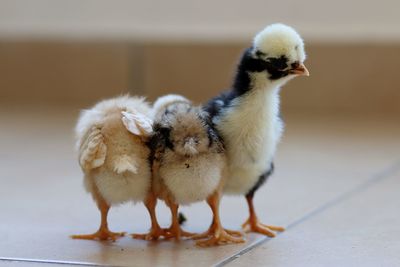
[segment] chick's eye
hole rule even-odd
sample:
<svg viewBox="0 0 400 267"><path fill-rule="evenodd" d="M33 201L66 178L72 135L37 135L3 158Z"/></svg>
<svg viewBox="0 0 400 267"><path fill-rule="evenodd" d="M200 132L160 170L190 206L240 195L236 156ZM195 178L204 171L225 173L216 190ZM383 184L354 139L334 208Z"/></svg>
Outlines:
<svg viewBox="0 0 400 267"><path fill-rule="evenodd" d="M257 50L255 53L258 58L264 58L268 55L267 54L261 51Z"/></svg>
<svg viewBox="0 0 400 267"><path fill-rule="evenodd" d="M279 70L283 70L287 68L288 66L287 61L289 60L284 56L282 56L278 58L272 58L272 57L267 59L267 61L274 69Z"/></svg>
<svg viewBox="0 0 400 267"><path fill-rule="evenodd" d="M298 68L300 64L298 63L300 62L295 62L291 64L292 69L294 69Z"/></svg>

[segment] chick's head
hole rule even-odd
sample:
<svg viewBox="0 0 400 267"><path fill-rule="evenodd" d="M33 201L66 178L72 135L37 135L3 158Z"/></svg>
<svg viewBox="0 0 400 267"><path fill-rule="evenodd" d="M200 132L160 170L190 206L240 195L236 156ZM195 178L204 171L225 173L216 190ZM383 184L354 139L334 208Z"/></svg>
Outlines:
<svg viewBox="0 0 400 267"><path fill-rule="evenodd" d="M250 48L249 53L253 60L254 67L254 71L259 72L266 70L268 79L272 81L281 80L287 80L299 75L303 75L307 76L310 74L304 64L306 57L303 40L297 32L292 28L283 24L273 24L265 28L255 36L252 47Z"/></svg>
<svg viewBox="0 0 400 267"><path fill-rule="evenodd" d="M192 107L185 112L169 113L167 118L170 129L169 136L169 140L173 147L173 149L177 154L188 157L198 155L196 154L207 152L209 148L210 143L209 132L209 128L204 118L204 112L199 108Z"/></svg>
<svg viewBox="0 0 400 267"><path fill-rule="evenodd" d="M180 105L191 105L191 101L185 97L181 95L173 94L169 94L160 97L154 102L153 107L153 116L156 120L160 119L163 115L168 109L173 108Z"/></svg>

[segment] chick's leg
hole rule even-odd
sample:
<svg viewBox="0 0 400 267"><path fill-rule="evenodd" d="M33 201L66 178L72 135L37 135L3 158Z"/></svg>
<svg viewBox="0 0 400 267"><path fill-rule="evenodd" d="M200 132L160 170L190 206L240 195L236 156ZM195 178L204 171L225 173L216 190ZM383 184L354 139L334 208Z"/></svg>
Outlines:
<svg viewBox="0 0 400 267"><path fill-rule="evenodd" d="M114 241L118 238L123 236L126 234L123 232L117 233L109 231L107 220L108 210L109 212L110 207L106 202L101 196L97 194L96 196L97 204L101 214L101 223L98 231L92 234L84 235L72 235L71 238L76 239L97 240L110 240Z"/></svg>
<svg viewBox="0 0 400 267"><path fill-rule="evenodd" d="M199 246L213 246L231 243L243 243L244 239L240 237L236 237L231 234L235 232L231 230L229 234L222 226L220 221L219 210L219 206L221 194L218 189L216 192L207 199L207 203L208 203L213 213L213 221L210 227L205 236L212 236L206 240L202 240L195 242ZM196 238L200 236L204 236L204 234L193 237ZM239 233L241 232L236 232Z"/></svg>
<svg viewBox="0 0 400 267"><path fill-rule="evenodd" d="M167 237L171 238L175 238L175 240L179 241L181 237L191 237L195 235L194 233L187 232L183 230L180 226L179 221L178 209L179 207L177 204L172 201L167 201L167 204L171 210L172 218L171 226L167 229L165 230L169 233Z"/></svg>
<svg viewBox="0 0 400 267"><path fill-rule="evenodd" d="M247 232L254 232L263 234L268 236L269 237L274 237L277 235L272 231L276 231L281 232L285 230L283 227L268 225L263 224L259 221L255 212L254 206L253 203L253 197L254 195L255 194L251 193L245 196L248 204L249 210L250 215L246 222L242 225L243 229Z"/></svg>
<svg viewBox="0 0 400 267"><path fill-rule="evenodd" d="M145 201L145 205L149 213L151 220L151 228L149 233L145 234L132 234L132 237L136 239L149 240L157 240L162 236L166 236L166 232L161 228L157 220L155 208L156 208L157 200L153 193L150 193L146 200Z"/></svg>

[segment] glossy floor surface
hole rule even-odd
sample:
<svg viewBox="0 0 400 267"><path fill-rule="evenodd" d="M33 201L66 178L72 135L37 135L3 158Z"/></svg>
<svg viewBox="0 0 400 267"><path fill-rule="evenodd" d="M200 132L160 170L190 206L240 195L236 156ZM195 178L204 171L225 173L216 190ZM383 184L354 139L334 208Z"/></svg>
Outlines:
<svg viewBox="0 0 400 267"><path fill-rule="evenodd" d="M400 124L398 119L381 116L325 116L285 114L287 127L276 160L276 172L264 187L257 192L255 200L258 213L263 222L287 227L287 231L272 239L256 234L246 235L247 242L240 245L229 245L212 248L197 248L192 241L172 242L144 242L125 237L114 243L76 240L69 239L70 234L90 233L96 230L99 222L99 214L91 198L83 189L81 174L73 147L73 128L78 111L70 108L28 108L2 107L0 111L0 266L56 266L60 265L117 266L208 266L216 265L257 266L400 266L400 139ZM110 228L115 231L144 232L149 228L149 218L141 203L134 205L128 204L112 209L109 218ZM243 197L224 197L221 207L223 224L228 228L237 229L247 216L247 208ZM211 214L205 202L182 208L188 219L184 227L191 231L203 231L209 225ZM161 202L157 209L162 226L169 225L169 212Z"/></svg>

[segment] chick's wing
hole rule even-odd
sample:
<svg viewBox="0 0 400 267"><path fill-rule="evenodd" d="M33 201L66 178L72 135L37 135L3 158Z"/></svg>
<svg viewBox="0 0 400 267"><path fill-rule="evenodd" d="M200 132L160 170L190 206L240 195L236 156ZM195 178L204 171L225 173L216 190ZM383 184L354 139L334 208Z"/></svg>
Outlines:
<svg viewBox="0 0 400 267"><path fill-rule="evenodd" d="M96 127L92 127L85 135L82 139L81 144L79 150L79 163L83 170L88 171L95 168L99 167L103 165L106 157L107 148L104 142L104 138L102 134L100 129Z"/></svg>

